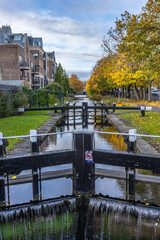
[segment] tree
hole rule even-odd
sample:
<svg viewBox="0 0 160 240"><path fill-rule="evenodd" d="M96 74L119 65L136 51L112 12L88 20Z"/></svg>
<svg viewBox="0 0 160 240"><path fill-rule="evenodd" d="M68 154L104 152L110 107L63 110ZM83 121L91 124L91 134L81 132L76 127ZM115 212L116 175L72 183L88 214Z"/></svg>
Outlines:
<svg viewBox="0 0 160 240"><path fill-rule="evenodd" d="M113 90L116 87L114 83L112 78L111 73L115 64L116 56L116 55L109 54L108 57L103 58L97 62L93 70L89 81L87 82L86 87L87 92L88 92L93 95L94 94L104 94L108 92L109 90Z"/></svg>
<svg viewBox="0 0 160 240"><path fill-rule="evenodd" d="M66 70L63 70L62 66L59 62L59 64L57 68L56 75L55 73L55 78L54 82L59 84L62 88L63 91L65 95L68 95L68 93L72 92L71 86L70 86L69 82L69 78L65 71Z"/></svg>
<svg viewBox="0 0 160 240"><path fill-rule="evenodd" d="M159 79L160 69L159 67L160 63L160 42L159 38L160 32L160 0L148 0L147 5L143 8L141 14L133 15L125 11L124 14L121 14L121 18L114 23L116 24L115 28L111 28L108 33L107 37L104 38L102 46L105 52L111 54L119 53L124 55L126 63L125 66L122 63L122 69L119 68L119 72L123 73L124 67L126 67L124 72L127 73L126 80L130 77L130 82L133 84L135 91L138 95L138 88L140 89L140 93L142 92L141 89L148 85L148 100L151 101L151 86L152 82Z"/></svg>
<svg viewBox="0 0 160 240"><path fill-rule="evenodd" d="M76 74L72 74L70 78L69 77L69 81L72 87L76 93L80 93L83 92L84 88L84 83L81 81L80 80Z"/></svg>

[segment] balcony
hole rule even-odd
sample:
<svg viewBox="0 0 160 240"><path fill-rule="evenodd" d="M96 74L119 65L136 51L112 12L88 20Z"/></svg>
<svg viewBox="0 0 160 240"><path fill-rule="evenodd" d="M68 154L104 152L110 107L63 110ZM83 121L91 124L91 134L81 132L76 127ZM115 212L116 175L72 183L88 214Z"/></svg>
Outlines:
<svg viewBox="0 0 160 240"><path fill-rule="evenodd" d="M36 68L32 68L32 74L38 74L39 72L39 67L34 67Z"/></svg>
<svg viewBox="0 0 160 240"><path fill-rule="evenodd" d="M40 84L40 80L34 80L36 79L32 80L32 85L37 86L41 85Z"/></svg>
<svg viewBox="0 0 160 240"><path fill-rule="evenodd" d="M25 70L29 70L30 69L29 64L29 62L27 61L23 62L25 61L21 62L19 62L20 68L21 69Z"/></svg>
<svg viewBox="0 0 160 240"><path fill-rule="evenodd" d="M24 80L29 81L29 77L24 75L21 75L20 78L20 80Z"/></svg>

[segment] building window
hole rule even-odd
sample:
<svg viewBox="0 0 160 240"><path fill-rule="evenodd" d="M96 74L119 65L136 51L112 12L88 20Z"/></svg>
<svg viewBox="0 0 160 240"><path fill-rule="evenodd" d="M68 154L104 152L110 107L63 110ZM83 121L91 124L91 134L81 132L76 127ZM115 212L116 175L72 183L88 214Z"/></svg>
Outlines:
<svg viewBox="0 0 160 240"><path fill-rule="evenodd" d="M35 65L35 72L38 72L39 74L39 66L37 65Z"/></svg>
<svg viewBox="0 0 160 240"><path fill-rule="evenodd" d="M29 81L29 73L27 71L27 81Z"/></svg>
<svg viewBox="0 0 160 240"><path fill-rule="evenodd" d="M33 83L38 84L40 84L40 78L39 77L35 77L33 81Z"/></svg>
<svg viewBox="0 0 160 240"><path fill-rule="evenodd" d="M33 55L35 59L39 59L39 53L33 53Z"/></svg>
<svg viewBox="0 0 160 240"><path fill-rule="evenodd" d="M34 64L35 63L31 62L31 70L34 71Z"/></svg>
<svg viewBox="0 0 160 240"><path fill-rule="evenodd" d="M27 67L29 67L29 60L27 58L25 65Z"/></svg>
<svg viewBox="0 0 160 240"><path fill-rule="evenodd" d="M20 54L19 56L19 62L20 66L23 66L23 62L24 62L23 58Z"/></svg>

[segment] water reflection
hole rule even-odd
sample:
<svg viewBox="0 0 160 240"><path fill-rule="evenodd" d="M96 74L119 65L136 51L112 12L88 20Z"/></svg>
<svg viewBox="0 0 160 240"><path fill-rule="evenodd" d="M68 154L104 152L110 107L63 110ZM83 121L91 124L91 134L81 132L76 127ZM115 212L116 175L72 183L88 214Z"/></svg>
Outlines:
<svg viewBox="0 0 160 240"><path fill-rule="evenodd" d="M60 134L55 135L47 137L43 143L41 147L42 152L45 151L52 151L57 150L72 149L73 145L73 136L72 132L75 128L74 124L74 119L70 117L69 122L69 127L65 118L57 126L53 132L60 132ZM97 178L95 184L95 193L98 194L108 195L108 196L122 199L126 199L126 183L124 180L120 180L108 178ZM52 198L59 197L63 195L72 195L72 179L62 178L57 179L42 181L42 199ZM122 136L107 134L100 133L96 132L95 135L95 149L126 151L127 147ZM146 203L153 203L159 205L160 193L159 185L149 184L136 183L136 194L135 199ZM26 183L28 184L10 186L10 204L16 204L22 202L27 202L33 200L32 193L32 183ZM113 132L118 132L115 128L108 123L104 125L101 125L101 119L97 120L97 125L94 124L94 116L89 117L87 129L91 131L96 130L96 131ZM58 166L42 168L41 171L42 173L46 172L72 168L72 164L67 164ZM125 173L125 168L110 165L96 164L96 168L121 171ZM78 116L76 116L76 130L80 130L84 129L81 116L79 116L79 112L77 111ZM81 105L83 101L87 101L89 105L94 105L92 101L86 98L86 96L77 101L77 105ZM6 191L7 194L7 188Z"/></svg>

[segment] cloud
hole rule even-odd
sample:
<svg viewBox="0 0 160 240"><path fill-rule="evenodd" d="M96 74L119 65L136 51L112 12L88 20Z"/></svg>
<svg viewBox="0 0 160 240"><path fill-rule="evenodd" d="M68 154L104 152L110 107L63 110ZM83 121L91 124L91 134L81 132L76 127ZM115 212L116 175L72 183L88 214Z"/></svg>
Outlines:
<svg viewBox="0 0 160 240"><path fill-rule="evenodd" d="M82 77L86 78L86 75L90 73L98 58L91 56L83 55L83 53L97 54L101 54L101 45L103 37L106 34L110 27L114 26L115 18L126 10L130 11L131 13L135 13L141 10L142 5L146 4L146 0L123 0L119 1L115 0L101 0L97 1L93 0L81 0L77 1L73 0L28 0L24 1L20 0L12 0L8 5L8 2L4 0L0 0L0 25L5 24L11 25L12 29L14 33L28 33L35 37L43 37L44 49L47 51L55 51L57 62L61 62L62 65L68 73L74 73L79 72Z"/></svg>

